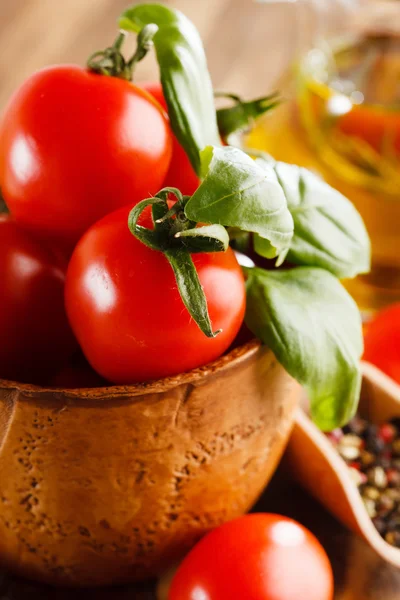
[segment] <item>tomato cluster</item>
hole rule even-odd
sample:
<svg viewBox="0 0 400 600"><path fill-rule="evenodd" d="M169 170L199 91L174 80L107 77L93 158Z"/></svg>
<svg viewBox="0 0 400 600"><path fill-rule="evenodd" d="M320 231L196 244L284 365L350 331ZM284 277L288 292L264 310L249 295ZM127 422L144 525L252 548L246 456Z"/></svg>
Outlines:
<svg viewBox="0 0 400 600"><path fill-rule="evenodd" d="M80 345L89 363L100 376L113 383L125 384L172 375L204 364L217 357L230 346L242 323L245 303L243 275L232 251L195 254L194 263L207 300L213 328L223 330L214 340L204 336L187 312L177 289L172 269L163 255L145 246L130 233L127 222L131 208L167 185L176 187L186 194L192 194L199 185L199 179L171 130L161 86L158 82L139 86L117 77L107 77L76 66L61 65L44 69L31 76L12 97L3 115L0 128L0 188L10 213L0 220L0 267L3 289L1 297L0 330L4 342L0 354L0 377L25 382L70 386L96 383L98 379L88 367L70 365ZM148 212L141 218L144 226L152 228Z"/></svg>

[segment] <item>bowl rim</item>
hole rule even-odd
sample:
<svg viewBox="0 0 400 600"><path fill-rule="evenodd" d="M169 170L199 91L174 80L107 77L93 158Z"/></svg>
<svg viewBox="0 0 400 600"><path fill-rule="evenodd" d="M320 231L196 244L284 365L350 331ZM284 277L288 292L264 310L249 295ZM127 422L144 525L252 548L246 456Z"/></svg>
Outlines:
<svg viewBox="0 0 400 600"><path fill-rule="evenodd" d="M246 361L263 349L267 352L272 352L259 339L255 338L234 348L206 365L172 376L129 385L113 385L90 388L68 388L44 386L17 382L0 378L0 391L8 393L19 392L26 398L39 397L62 397L66 399L102 401L137 397L147 395L164 393L179 386L194 384L225 372Z"/></svg>

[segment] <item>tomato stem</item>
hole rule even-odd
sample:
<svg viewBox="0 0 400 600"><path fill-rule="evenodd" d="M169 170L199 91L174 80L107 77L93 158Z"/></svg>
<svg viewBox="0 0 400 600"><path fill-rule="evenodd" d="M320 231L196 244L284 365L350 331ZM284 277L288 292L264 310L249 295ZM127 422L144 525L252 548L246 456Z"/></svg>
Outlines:
<svg viewBox="0 0 400 600"><path fill-rule="evenodd" d="M206 298L191 257L191 253L225 251L229 241L227 231L220 225L197 227L197 223L189 219L185 213L185 205L190 197L184 196L177 188L162 188L156 196L142 201L131 210L128 219L128 226L131 233L140 241L153 250L163 252L173 269L181 298L189 313L206 336L212 338L216 336L221 331L213 331L208 311ZM138 222L141 214L147 207L152 207L153 230L142 226ZM168 198L170 194L176 195L177 201L169 210Z"/></svg>
<svg viewBox="0 0 400 600"><path fill-rule="evenodd" d="M218 128L222 139L227 140L228 136L236 132L247 130L251 127L256 119L267 112L271 110L281 103L278 91L270 95L249 101L244 101L240 96L231 93L215 92L214 95L217 98L221 97L229 99L234 102L233 106L217 110L217 116Z"/></svg>
<svg viewBox="0 0 400 600"><path fill-rule="evenodd" d="M131 58L126 65L130 72L130 79L132 79L134 69L136 64L142 60L153 46L153 39L159 28L156 24L152 23L147 25L142 29L138 35L137 40L137 47L135 52Z"/></svg>
<svg viewBox="0 0 400 600"><path fill-rule="evenodd" d="M121 51L127 32L121 31L112 45L104 50L93 53L87 61L87 65L90 70L101 75L121 78L131 82L135 66L139 62L144 58L153 45L153 38L158 30L158 25L150 23L142 28L137 37L137 46L134 54L127 62Z"/></svg>

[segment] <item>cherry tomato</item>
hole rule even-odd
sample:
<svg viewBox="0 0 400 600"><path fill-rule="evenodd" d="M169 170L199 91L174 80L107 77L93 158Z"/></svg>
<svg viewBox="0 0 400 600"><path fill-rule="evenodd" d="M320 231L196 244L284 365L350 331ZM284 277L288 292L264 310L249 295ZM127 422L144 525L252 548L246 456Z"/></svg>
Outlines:
<svg viewBox="0 0 400 600"><path fill-rule="evenodd" d="M122 79L98 75L77 66L62 65L46 68L32 75L12 97L4 114L0 131L0 187L10 211L19 223L43 235L63 239L72 244L95 222L105 215L124 205L132 205L156 192L161 188L170 163L172 148L172 136L166 115L152 97L141 89Z"/></svg>
<svg viewBox="0 0 400 600"><path fill-rule="evenodd" d="M333 600L333 578L331 566L324 550L315 537L305 528L291 519L271 514L251 514L225 524L213 531L200 541L184 560L174 577L167 600L226 600L230 599L245 600Z"/></svg>
<svg viewBox="0 0 400 600"><path fill-rule="evenodd" d="M130 209L126 207L109 215L91 228L78 243L69 265L66 288L66 305L71 324L86 357L94 369L106 379L118 384L126 384L173 375L205 364L218 357L230 346L242 323L245 306L245 291L242 271L231 248L223 253L203 253L191 255L206 296L213 329L224 330L214 339L207 338L190 317L180 296L172 269L164 254L147 247L130 233L127 222ZM145 227L152 228L150 212L146 209L138 222Z"/></svg>
<svg viewBox="0 0 400 600"><path fill-rule="evenodd" d="M200 181L191 164L183 148L174 135L173 142L172 159L164 181L164 186L173 187L177 187L184 195L191 195L195 192L199 185ZM159 103L167 112L167 105L163 93L161 84L158 82L144 82L139 85L151 94Z"/></svg>
<svg viewBox="0 0 400 600"><path fill-rule="evenodd" d="M70 329L64 307L64 287L66 264L58 255L24 231L9 217L9 216L0 215L0 278L1 282L0 307L0 335L2 342L0 346L0 378L30 383L41 383L63 365L76 348L77 344Z"/></svg>
<svg viewBox="0 0 400 600"><path fill-rule="evenodd" d="M400 303L392 305L378 313L368 324L365 330L365 336L364 341L365 347L363 359L375 365L400 384Z"/></svg>

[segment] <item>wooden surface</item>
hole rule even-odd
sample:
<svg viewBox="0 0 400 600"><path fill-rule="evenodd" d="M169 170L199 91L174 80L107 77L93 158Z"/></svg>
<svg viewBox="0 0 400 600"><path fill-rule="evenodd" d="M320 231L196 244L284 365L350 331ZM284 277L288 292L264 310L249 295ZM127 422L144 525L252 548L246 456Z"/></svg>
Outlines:
<svg viewBox="0 0 400 600"><path fill-rule="evenodd" d="M0 0L0 38L1 42L0 65L0 110L14 89L35 69L58 62L84 63L89 54L110 44L115 37L117 16L129 4L128 0L12 0ZM215 87L241 93L247 96L274 90L274 81L288 62L296 46L296 33L293 9L279 4L267 7L248 0L174 0L166 3L181 9L195 22L204 40ZM272 510L297 518L316 533L328 551L335 570L336 600L397 600L400 596L400 571L386 565L360 540L349 533L303 492L289 481L278 475L258 506L259 510ZM70 591L55 590L16 580L0 574L0 598L14 600L67 600L71 595ZM149 600L154 597L150 589L136 590L123 588L115 590L103 590L74 592L75 600ZM156 75L155 59L149 57L139 68L136 79L147 79Z"/></svg>
<svg viewBox="0 0 400 600"><path fill-rule="evenodd" d="M0 37L2 50L0 54L0 109L4 105L13 90L33 71L46 65L62 62L84 64L90 54L111 44L117 33L116 23L118 15L130 4L128 0L0 0ZM293 11L281 5L267 7L251 0L173 0L165 3L182 10L194 21L203 38L209 59L209 67L216 87L240 92L249 95L267 91L286 63L293 48L292 37L286 34L294 28ZM136 79L146 79L155 76L157 72L154 57L148 57L139 67Z"/></svg>

